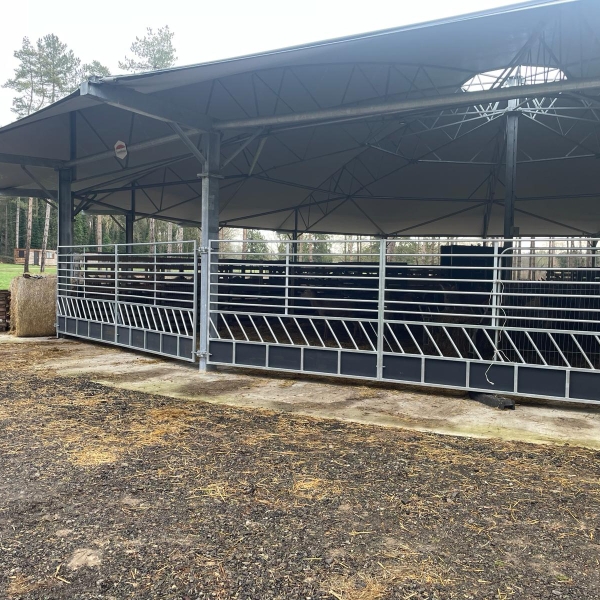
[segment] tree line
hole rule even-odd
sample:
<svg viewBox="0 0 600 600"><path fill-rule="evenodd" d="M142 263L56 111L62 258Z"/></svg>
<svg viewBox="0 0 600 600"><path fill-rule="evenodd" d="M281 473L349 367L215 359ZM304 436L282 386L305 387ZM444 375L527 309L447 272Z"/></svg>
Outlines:
<svg viewBox="0 0 600 600"><path fill-rule="evenodd" d="M66 96L78 88L81 82L94 76L102 77L110 74L110 70L97 59L85 64L54 34L48 34L33 42L25 36L20 48L13 53L18 62L12 77L2 85L14 92L11 111L19 118L27 116ZM55 249L57 241L57 213L50 203L40 199L0 197L0 260L11 261L14 248L25 248L25 273L29 270L29 252L31 248L42 249L40 270L44 270L47 249ZM144 36L135 38L130 47L130 55L118 64L120 70L128 72L138 72L172 67L176 60L176 53L173 43L173 32L166 26L155 31L149 27ZM78 214L74 223L74 244L81 245L124 242L124 218ZM182 228L170 223L156 222L152 219L144 219L134 223L134 241L168 241L197 235L195 228Z"/></svg>

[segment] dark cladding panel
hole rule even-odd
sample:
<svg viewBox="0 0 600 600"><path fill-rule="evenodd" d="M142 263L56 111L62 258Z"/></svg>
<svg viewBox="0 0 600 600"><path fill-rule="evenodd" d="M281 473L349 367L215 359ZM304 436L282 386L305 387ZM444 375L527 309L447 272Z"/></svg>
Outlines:
<svg viewBox="0 0 600 600"><path fill-rule="evenodd" d="M130 345L130 329L126 327L118 326L117 329L117 343L124 345Z"/></svg>
<svg viewBox="0 0 600 600"><path fill-rule="evenodd" d="M377 357L375 354L371 354L356 352L341 352L341 374L362 377L375 378L377 375Z"/></svg>
<svg viewBox="0 0 600 600"><path fill-rule="evenodd" d="M163 347L162 349L163 353L175 356L177 356L178 352L177 345L177 337L171 335L163 334Z"/></svg>
<svg viewBox="0 0 600 600"><path fill-rule="evenodd" d="M470 380L469 387L479 389L484 389L492 391L510 392L514 392L514 366L491 364L471 363L470 370Z"/></svg>
<svg viewBox="0 0 600 600"><path fill-rule="evenodd" d="M77 332L77 323L76 319L71 318L67 318L66 323L66 332L70 334L74 334L74 336Z"/></svg>
<svg viewBox="0 0 600 600"><path fill-rule="evenodd" d="M262 345L241 343L236 345L236 364L252 366L258 366L262 367L266 366L266 346Z"/></svg>
<svg viewBox="0 0 600 600"><path fill-rule="evenodd" d="M190 359L194 357L192 357L193 345L193 340L190 338L179 338L179 356L183 358Z"/></svg>
<svg viewBox="0 0 600 600"><path fill-rule="evenodd" d="M82 320L78 320L77 323L77 335L79 336L88 337L88 321Z"/></svg>
<svg viewBox="0 0 600 600"><path fill-rule="evenodd" d="M102 324L98 323L91 322L89 326L89 337L96 339L101 339L102 335Z"/></svg>
<svg viewBox="0 0 600 600"><path fill-rule="evenodd" d="M304 370L306 371L322 373L337 374L338 370L338 352L334 351L310 349L304 349Z"/></svg>
<svg viewBox="0 0 600 600"><path fill-rule="evenodd" d="M301 370L301 349L299 348L276 346L269 346L269 367L299 371Z"/></svg>
<svg viewBox="0 0 600 600"><path fill-rule="evenodd" d="M233 363L233 348L234 346L232 342L225 342L211 341L209 345L209 350L210 360L215 362L226 363Z"/></svg>
<svg viewBox="0 0 600 600"><path fill-rule="evenodd" d="M456 386L462 387L466 387L466 363L458 361L454 361L438 359L433 359L425 358L425 383Z"/></svg>
<svg viewBox="0 0 600 600"><path fill-rule="evenodd" d="M137 329L132 329L131 334L131 345L138 348L144 348L144 331Z"/></svg>
<svg viewBox="0 0 600 600"><path fill-rule="evenodd" d="M518 377L518 392L524 394L532 394L544 396L552 396L564 398L565 394L566 372L557 370L529 367L520 367Z"/></svg>
<svg viewBox="0 0 600 600"><path fill-rule="evenodd" d="M421 371L422 359L417 357L393 356L387 355L383 357L383 378L401 381L408 381L421 382Z"/></svg>
<svg viewBox="0 0 600 600"><path fill-rule="evenodd" d="M161 352L160 341L160 334L152 332L147 332L146 337L146 349L152 351L157 352Z"/></svg>
<svg viewBox="0 0 600 600"><path fill-rule="evenodd" d="M114 342L115 336L115 329L114 325L110 325L104 324L102 326L102 340L112 342Z"/></svg>
<svg viewBox="0 0 600 600"><path fill-rule="evenodd" d="M65 317L59 316L58 319L58 329L60 332L64 332L65 330Z"/></svg>
<svg viewBox="0 0 600 600"><path fill-rule="evenodd" d="M596 372L583 372L573 371L570 375L570 398L588 400L600 400L600 373Z"/></svg>

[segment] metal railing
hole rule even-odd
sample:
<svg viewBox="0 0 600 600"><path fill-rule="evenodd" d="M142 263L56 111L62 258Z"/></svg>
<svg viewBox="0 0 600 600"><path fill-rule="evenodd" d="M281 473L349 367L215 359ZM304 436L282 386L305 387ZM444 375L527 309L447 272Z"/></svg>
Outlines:
<svg viewBox="0 0 600 600"><path fill-rule="evenodd" d="M191 361L195 360L197 344L197 284L198 262L195 242L59 247L57 304L58 332L107 342Z"/></svg>
<svg viewBox="0 0 600 600"><path fill-rule="evenodd" d="M218 265L218 275L210 281L210 362L325 373L343 376L403 381L469 389L501 391L523 395L600 401L600 379L594 377L600 368L600 270L596 262L596 239L519 239L512 242L466 239L363 240L359 249L347 247L357 241L212 241L209 260Z"/></svg>

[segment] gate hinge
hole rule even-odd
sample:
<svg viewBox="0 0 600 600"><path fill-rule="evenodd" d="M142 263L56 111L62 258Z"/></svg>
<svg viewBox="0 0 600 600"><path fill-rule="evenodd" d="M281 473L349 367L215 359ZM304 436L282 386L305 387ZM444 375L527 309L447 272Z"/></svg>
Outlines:
<svg viewBox="0 0 600 600"><path fill-rule="evenodd" d="M208 254L210 248L202 246L198 248L198 252L201 254Z"/></svg>

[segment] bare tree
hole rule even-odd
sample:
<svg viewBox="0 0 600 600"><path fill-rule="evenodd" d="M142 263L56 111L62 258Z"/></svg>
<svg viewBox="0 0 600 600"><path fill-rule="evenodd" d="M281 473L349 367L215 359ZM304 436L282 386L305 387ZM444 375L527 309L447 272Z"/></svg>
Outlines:
<svg viewBox="0 0 600 600"><path fill-rule="evenodd" d="M24 269L24 273L29 273L29 258L31 247L32 222L33 214L33 198L29 196L28 203L27 223L26 234L25 256Z"/></svg>
<svg viewBox="0 0 600 600"><path fill-rule="evenodd" d="M16 223L15 244L15 248L18 249L20 245L20 211L21 203L20 198L16 198Z"/></svg>
<svg viewBox="0 0 600 600"><path fill-rule="evenodd" d="M156 236L155 221L154 219L149 219L149 238L150 244L155 244L156 240Z"/></svg>
<svg viewBox="0 0 600 600"><path fill-rule="evenodd" d="M42 243L42 253L40 263L40 273L45 271L46 258L48 238L49 232L49 228L51 209L50 203L46 203L46 211L45 216L43 236Z"/></svg>
<svg viewBox="0 0 600 600"><path fill-rule="evenodd" d="M183 227L179 226L176 226L176 239L178 243L177 244L177 252L181 254L183 251Z"/></svg>
<svg viewBox="0 0 600 600"><path fill-rule="evenodd" d="M170 222L171 221L167 222L167 243L168 241L167 248L167 253L171 253L172 251L172 245L171 243L173 239L172 223Z"/></svg>
<svg viewBox="0 0 600 600"><path fill-rule="evenodd" d="M96 237L97 251L102 252L103 233L102 230L102 216L97 214L96 219Z"/></svg>

